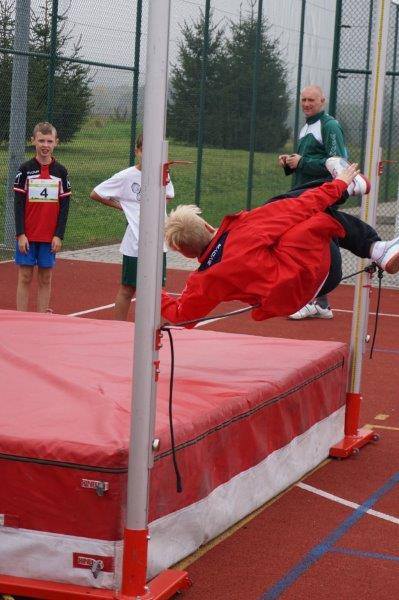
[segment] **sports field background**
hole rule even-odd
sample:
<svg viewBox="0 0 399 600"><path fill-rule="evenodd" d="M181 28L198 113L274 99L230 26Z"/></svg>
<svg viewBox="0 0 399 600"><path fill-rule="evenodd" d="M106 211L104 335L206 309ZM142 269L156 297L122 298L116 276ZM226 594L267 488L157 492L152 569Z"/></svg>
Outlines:
<svg viewBox="0 0 399 600"><path fill-rule="evenodd" d="M93 245L105 245L120 241L125 227L125 219L121 213L92 201L89 197L91 191L96 185L116 172L129 166L129 144L130 122L110 119L92 118L85 125L74 140L57 148L55 155L68 169L73 190L73 194L64 247L69 248L85 247ZM201 206L205 217L217 225L224 214L244 208L246 201L246 186L248 166L248 153L244 151L205 149L204 154ZM254 205L260 203L273 195L280 193L291 186L291 177L286 177L277 163L277 154L256 153L254 175ZM175 187L176 198L171 207L178 203L195 203L196 148L182 145L171 141L169 149L170 160L189 160L194 164L171 167L171 177ZM0 148L0 181L6 181L6 151ZM27 148L27 157L34 151Z"/></svg>
<svg viewBox="0 0 399 600"><path fill-rule="evenodd" d="M197 197L205 218L217 226L223 215L246 207L249 199L251 208L291 187L291 178L285 176L277 164L277 153L293 151L296 127L302 127L303 117L297 104L298 90L309 83L320 83L327 95L327 110L338 118L343 125L351 160L363 164L365 151L370 91L370 70L376 17L374 0L270 0L263 3L262 17L267 21L271 38L278 41L279 51L286 68L286 80L290 98L286 121L291 133L285 145L277 151L272 137L255 135L254 145L239 151L212 147L205 133L202 140L200 132L204 125L198 106L200 97L209 105L212 82L206 80L203 87L198 76L198 90L186 100L189 107L187 119L198 128L198 140L190 146L169 138L169 159L193 161L191 165L171 167L177 197L170 207L180 203L193 203ZM65 250L120 243L126 224L122 213L92 202L88 196L95 185L131 164L132 142L142 126L144 85L146 70L148 0L121 0L116 13L105 0L78 0L72 4L65 0L31 0L31 31L35 15L42 15L48 29L44 55L39 59L33 52L29 57L30 66L41 63L44 67L39 96L28 104L37 108L37 118L51 120L60 93L50 69L51 60L59 67L63 62L57 58L72 56L74 43L80 44L79 59L86 69L91 92L89 115L70 143L62 140L55 156L69 169L73 192L70 214L64 244ZM381 179L377 226L383 238L391 238L399 226L398 212L399 140L399 101L397 81L399 58L399 5L389 2L390 14L381 144L384 169ZM212 25L225 28L226 36L231 36L231 26L250 14L255 21L260 2L255 0L171 0L169 77L177 63L183 28L187 22L192 29L210 5ZM14 241L11 185L6 184L11 156L6 141L0 141L0 260L12 258ZM61 49L47 47L53 26L50 19L54 6L58 6L58 28L64 23L71 37ZM241 112L249 127L258 110L268 104L264 95L259 92L253 115L244 101L254 96L257 81L254 77L242 99ZM13 63L13 25L9 25L9 32L0 45L0 65ZM205 28L199 30L197 67L204 62ZM9 111L5 105L0 120L4 131L9 131ZM352 198L344 207L359 215L358 202ZM216 102L225 108L222 91ZM248 71L254 67L249 57L245 64ZM26 147L26 157L32 156L32 148ZM185 129L187 121L182 120L180 128ZM9 178L18 168L13 165ZM9 85L11 74L3 80ZM253 174L249 171L253 155ZM68 121L68 112L60 120ZM389 285L399 285L395 278ZM301 40L304 53L300 57ZM267 151L258 152L261 145Z"/></svg>
<svg viewBox="0 0 399 600"><path fill-rule="evenodd" d="M113 244L120 241L126 225L124 217L119 211L113 210L90 200L90 193L96 185L116 172L128 167L130 122L108 118L90 118L73 141L59 146L54 155L68 168L73 190L73 194L64 245L64 249ZM246 202L248 163L248 152L205 148L203 158L203 169L201 205L205 218L217 226L224 215L245 208ZM280 194L291 187L291 177L286 177L277 163L277 153L255 153L253 187L253 206L257 206L274 195ZM171 168L171 177L175 187L175 200L168 205L171 209L177 204L195 203L196 148L177 143L172 140L169 146L169 160L187 160L193 163L188 165L179 165ZM5 148L0 148L0 182L5 181L7 164ZM355 207L359 202L351 198L346 207ZM33 155L33 149L27 147L26 157ZM393 179L390 198L395 198ZM3 216L0 211L0 223ZM356 154L356 149L351 153Z"/></svg>

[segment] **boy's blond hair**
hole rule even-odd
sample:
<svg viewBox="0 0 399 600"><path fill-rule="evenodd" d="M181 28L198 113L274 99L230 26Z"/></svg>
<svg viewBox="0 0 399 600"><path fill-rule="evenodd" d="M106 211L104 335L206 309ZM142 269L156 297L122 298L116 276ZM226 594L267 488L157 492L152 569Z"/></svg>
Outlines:
<svg viewBox="0 0 399 600"><path fill-rule="evenodd" d="M57 138L57 131L56 129L51 123L47 122L41 122L37 124L36 124L33 130L32 138L33 137L34 139L37 133L48 134L54 135L55 138Z"/></svg>
<svg viewBox="0 0 399 600"><path fill-rule="evenodd" d="M179 205L176 209L172 210L165 223L165 238L166 242L171 249L184 252L187 251L196 255L194 256L200 256L213 237L213 235L209 230L205 221L199 216L201 209L195 205Z"/></svg>

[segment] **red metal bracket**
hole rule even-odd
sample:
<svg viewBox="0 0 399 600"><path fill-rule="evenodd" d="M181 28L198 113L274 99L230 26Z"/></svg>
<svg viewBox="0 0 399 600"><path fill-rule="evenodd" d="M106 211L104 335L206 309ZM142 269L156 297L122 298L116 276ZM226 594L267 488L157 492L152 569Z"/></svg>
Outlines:
<svg viewBox="0 0 399 600"><path fill-rule="evenodd" d="M399 161L391 160L382 160L378 162L377 169L377 175L380 176L383 174L384 164L392 164L397 162Z"/></svg>
<svg viewBox="0 0 399 600"><path fill-rule="evenodd" d="M169 162L167 162L163 164L162 175L162 184L165 188L168 183L169 183L170 179L170 165L171 165L173 161Z"/></svg>
<svg viewBox="0 0 399 600"><path fill-rule="evenodd" d="M156 360L155 362L154 360L155 376L155 380L157 383L159 379L160 369L160 360Z"/></svg>
<svg viewBox="0 0 399 600"><path fill-rule="evenodd" d="M193 161L179 160L171 160L163 164L162 175L162 185L165 186L169 183L170 179L170 166L173 165L184 165L193 164Z"/></svg>
<svg viewBox="0 0 399 600"><path fill-rule="evenodd" d="M162 343L163 333L161 329L159 327L156 331L155 340L155 350L160 350L162 347Z"/></svg>

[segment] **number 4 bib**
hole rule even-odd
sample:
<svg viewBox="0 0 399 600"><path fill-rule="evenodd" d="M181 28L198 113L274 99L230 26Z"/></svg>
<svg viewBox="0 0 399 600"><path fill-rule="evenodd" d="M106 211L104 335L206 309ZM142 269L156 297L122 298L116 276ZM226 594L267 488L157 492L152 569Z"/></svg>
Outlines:
<svg viewBox="0 0 399 600"><path fill-rule="evenodd" d="M59 198L59 182L49 179L44 179L36 178L29 180L29 202L58 202Z"/></svg>

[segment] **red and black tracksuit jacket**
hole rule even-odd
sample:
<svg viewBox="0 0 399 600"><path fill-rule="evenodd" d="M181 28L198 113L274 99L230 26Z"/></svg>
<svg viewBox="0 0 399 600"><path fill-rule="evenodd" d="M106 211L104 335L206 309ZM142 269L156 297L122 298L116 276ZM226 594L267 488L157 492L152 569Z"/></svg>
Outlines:
<svg viewBox="0 0 399 600"><path fill-rule="evenodd" d="M197 319L206 315L222 301L238 300L257 307L252 312L252 317L257 320L292 314L312 299L320 288L328 273L330 264L330 242L333 237L344 237L345 231L341 224L324 210L339 199L347 186L342 180L336 180L309 190L297 198L277 201L249 211L244 211L224 218L214 239L199 259L200 268L190 275L180 297L174 298L163 292L162 303L162 316L169 322L176 323Z"/></svg>
<svg viewBox="0 0 399 600"><path fill-rule="evenodd" d="M25 234L29 241L46 242L51 242L55 235L63 240L68 214L71 189L66 168L55 160L48 165L41 165L35 157L21 165L16 176L14 186L15 198L14 202L16 235ZM44 180L43 190L40 200L30 201L29 186L33 179ZM50 200L46 192L45 180L50 180L58 184L58 191L57 198Z"/></svg>

